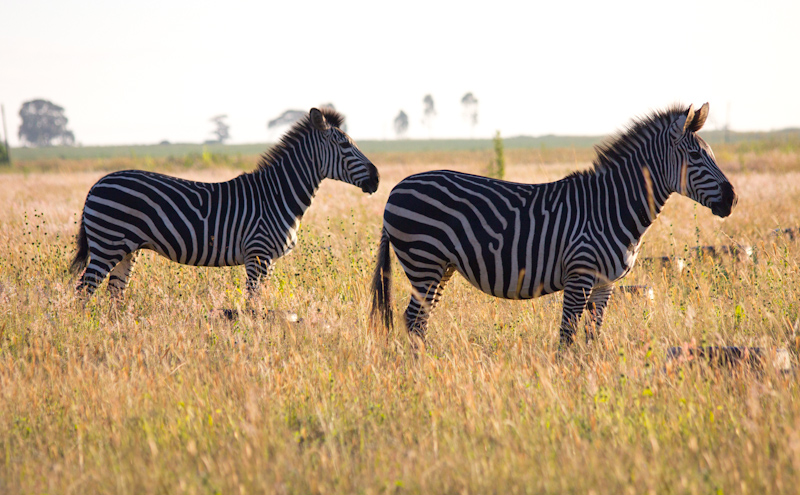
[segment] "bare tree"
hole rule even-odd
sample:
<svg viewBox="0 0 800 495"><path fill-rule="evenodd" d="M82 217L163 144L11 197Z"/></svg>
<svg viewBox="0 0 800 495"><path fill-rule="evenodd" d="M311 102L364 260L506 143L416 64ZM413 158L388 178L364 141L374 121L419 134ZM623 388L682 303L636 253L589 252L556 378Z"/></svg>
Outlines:
<svg viewBox="0 0 800 495"><path fill-rule="evenodd" d="M230 138L229 131L230 126L224 121L227 119L227 115L223 114L221 115L217 115L209 120L216 125L216 129L211 132L217 136L216 142L221 143Z"/></svg>
<svg viewBox="0 0 800 495"><path fill-rule="evenodd" d="M427 94L423 99L423 118L422 122L428 127L430 132L432 128L433 120L437 114L436 109L435 111L434 101L431 95Z"/></svg>
<svg viewBox="0 0 800 495"><path fill-rule="evenodd" d="M398 138L403 138L408 130L409 124L409 120L407 114L401 109L398 114L394 120L394 129L396 134Z"/></svg>
<svg viewBox="0 0 800 495"><path fill-rule="evenodd" d="M473 133L478 121L478 101L471 91L462 96L461 102L463 109L463 118L471 125L471 134Z"/></svg>

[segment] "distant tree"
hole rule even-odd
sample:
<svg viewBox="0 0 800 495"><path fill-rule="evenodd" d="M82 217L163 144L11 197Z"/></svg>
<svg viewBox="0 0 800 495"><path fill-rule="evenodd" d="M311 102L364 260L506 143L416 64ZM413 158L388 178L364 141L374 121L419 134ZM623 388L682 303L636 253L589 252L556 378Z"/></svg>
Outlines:
<svg viewBox="0 0 800 495"><path fill-rule="evenodd" d="M0 142L0 164L5 164L9 163L9 155L5 146L4 143Z"/></svg>
<svg viewBox="0 0 800 495"><path fill-rule="evenodd" d="M54 140L59 140L60 144L70 146L74 144L75 140L74 134L66 128L68 120L64 114L64 108L46 100L38 99L23 103L19 113L22 120L18 135L20 140L24 143L39 147L51 146Z"/></svg>
<svg viewBox="0 0 800 495"><path fill-rule="evenodd" d="M269 121L267 125L268 129L291 125L298 121L305 116L306 112L301 110L294 110L290 109L285 111L278 117Z"/></svg>
<svg viewBox="0 0 800 495"><path fill-rule="evenodd" d="M394 120L394 129L396 134L398 138L404 137L408 129L409 125L409 121L408 117L404 111L400 110L398 114Z"/></svg>
<svg viewBox="0 0 800 495"><path fill-rule="evenodd" d="M427 94L423 99L423 118L422 122L427 125L430 131L432 127L433 120L437 113L434 105L434 101L431 95Z"/></svg>
<svg viewBox="0 0 800 495"><path fill-rule="evenodd" d="M224 121L227 119L227 115L223 114L211 118L210 121L216 125L216 129L211 132L217 136L216 142L221 143L230 138L229 131L230 126Z"/></svg>
<svg viewBox="0 0 800 495"><path fill-rule="evenodd" d="M461 102L463 109L463 117L470 125L473 132L478 120L478 100L470 91L462 97Z"/></svg>

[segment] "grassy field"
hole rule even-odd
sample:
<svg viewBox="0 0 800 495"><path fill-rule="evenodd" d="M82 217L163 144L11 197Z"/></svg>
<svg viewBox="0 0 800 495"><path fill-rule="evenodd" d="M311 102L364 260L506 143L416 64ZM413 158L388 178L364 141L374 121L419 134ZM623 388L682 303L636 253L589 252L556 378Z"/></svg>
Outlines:
<svg viewBox="0 0 800 495"><path fill-rule="evenodd" d="M173 143L169 144L113 146L91 146L71 147L59 146L40 148L12 148L12 158L24 161L56 159L110 159L123 157L140 158L169 158L173 160L184 160L187 156L195 159L213 155L218 160L224 157L231 159L242 156L258 155L270 147L269 143L237 144L205 144ZM429 139L422 140L405 139L401 140L358 140L359 147L366 153L414 153L436 151L468 151L491 150L493 146L491 139ZM601 140L598 136L550 136L536 137L523 136L506 138L505 143L506 148L515 149L590 148Z"/></svg>
<svg viewBox="0 0 800 495"><path fill-rule="evenodd" d="M740 194L738 209L724 222L685 198L674 197L647 236L640 257L670 255L689 259L685 271L640 264L623 283L651 285L656 299L614 295L600 339L557 354L560 294L522 303L490 298L455 276L431 320L427 352L415 359L403 331L386 336L367 327L368 290L385 201L393 185L412 172L447 167L480 174L491 159L490 151L382 151L369 154L383 175L379 192L368 197L352 186L326 181L304 220L297 250L278 261L275 276L265 287L257 304L267 310L296 312L301 322L245 317L233 323L218 317L216 309L245 307L243 267L206 269L180 266L148 253L141 256L123 301L113 302L103 290L85 304L73 295L74 280L66 273L82 204L90 185L109 170L132 167L166 171L188 178L218 182L255 167L254 155L223 159L142 157L20 160L0 175L0 484L1 493L366 493L699 493L795 493L800 479L800 391L795 376L780 374L769 364L760 370L664 366L667 348L686 343L796 349L792 328L800 314L800 242L770 232L800 224L800 152L768 142L761 147L716 146L718 159ZM588 149L507 149L508 180L531 182L552 181L590 162ZM752 244L757 255L754 259L690 258L694 246ZM410 286L394 260L398 312L404 309Z"/></svg>
<svg viewBox="0 0 800 495"><path fill-rule="evenodd" d="M161 159L178 164L203 161L229 165L246 157L259 155L269 147L268 143L239 144L233 145L225 144L166 143L149 145L89 146L70 147L60 146L40 148L15 148L11 150L12 158L21 162L98 159L104 163L109 160L130 158L148 160ZM488 151L493 149L493 139L428 139L424 140L404 139L400 140L359 140L359 147L366 153L388 153L415 154L431 152L461 152ZM778 148L785 152L798 150L800 146L800 129L787 129L773 132L741 132L703 131L702 136L711 144L727 143L740 151L755 151ZM583 154L605 138L598 136L569 136L545 135L541 136L504 136L505 148L511 150L535 150L546 151L576 149Z"/></svg>

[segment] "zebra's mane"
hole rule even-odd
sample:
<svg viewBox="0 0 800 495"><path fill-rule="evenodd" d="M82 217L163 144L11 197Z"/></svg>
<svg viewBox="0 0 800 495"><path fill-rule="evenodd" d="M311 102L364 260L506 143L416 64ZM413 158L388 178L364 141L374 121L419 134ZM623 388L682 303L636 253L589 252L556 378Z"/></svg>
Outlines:
<svg viewBox="0 0 800 495"><path fill-rule="evenodd" d="M572 172L566 178L589 176L608 170L616 168L620 162L625 161L620 158L629 156L631 148L640 148L643 134L647 140L656 134L652 131L665 128L679 116L686 113L688 106L677 103L663 110L655 111L648 115L633 120L622 130L613 135L594 147L597 155L592 164L591 168L585 170Z"/></svg>
<svg viewBox="0 0 800 495"><path fill-rule="evenodd" d="M310 114L306 114L303 118L298 121L283 135L278 143L261 155L256 171L264 170L271 167L283 156L285 152L293 147L299 141L315 128L311 121ZM344 121L344 117L335 110L329 107L321 107L320 111L330 126L340 128Z"/></svg>

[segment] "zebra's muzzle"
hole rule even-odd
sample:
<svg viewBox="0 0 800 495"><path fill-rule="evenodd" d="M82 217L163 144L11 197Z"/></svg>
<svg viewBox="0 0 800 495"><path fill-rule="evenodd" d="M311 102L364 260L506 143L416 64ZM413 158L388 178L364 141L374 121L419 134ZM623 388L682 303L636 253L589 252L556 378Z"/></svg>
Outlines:
<svg viewBox="0 0 800 495"><path fill-rule="evenodd" d="M369 178L362 183L361 188L364 193L374 194L377 191L380 180L379 174L377 168L373 165L371 165Z"/></svg>
<svg viewBox="0 0 800 495"><path fill-rule="evenodd" d="M721 186L722 192L720 201L716 202L711 205L711 212L715 215L723 218L729 216L736 205L738 201L738 197L732 185L728 181Z"/></svg>

